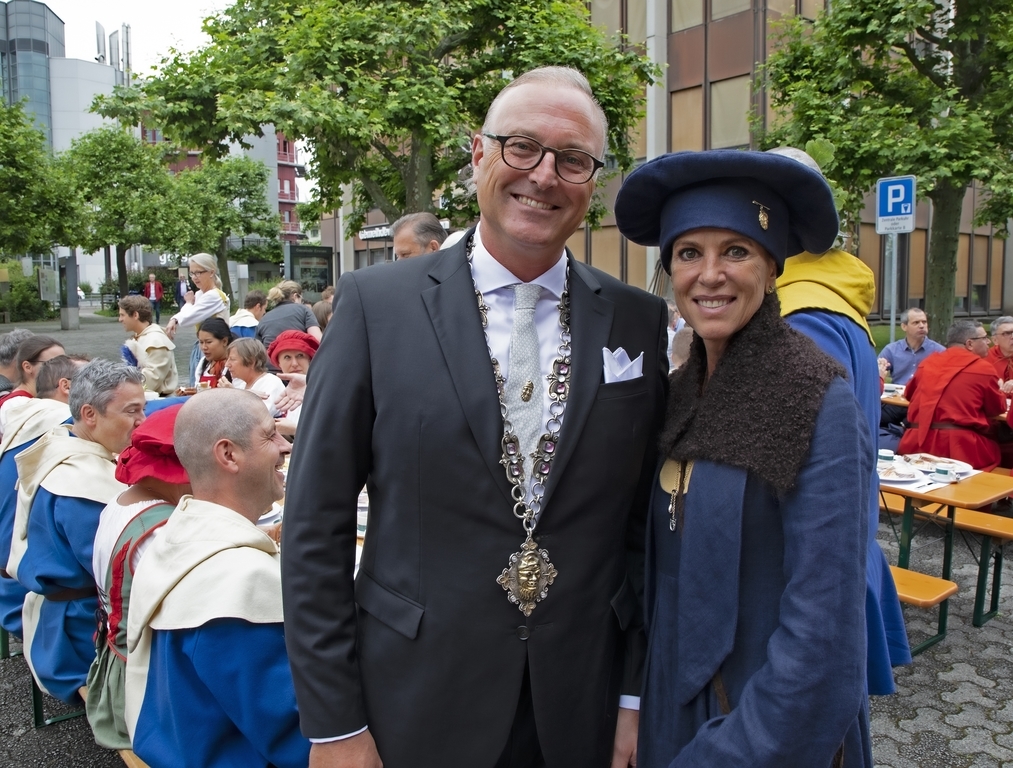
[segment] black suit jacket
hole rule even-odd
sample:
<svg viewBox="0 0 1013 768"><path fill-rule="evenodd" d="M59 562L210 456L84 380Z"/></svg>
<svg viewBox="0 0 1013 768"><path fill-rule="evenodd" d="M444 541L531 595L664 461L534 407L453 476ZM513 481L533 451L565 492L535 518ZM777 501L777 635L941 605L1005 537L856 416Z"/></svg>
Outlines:
<svg viewBox="0 0 1013 768"><path fill-rule="evenodd" d="M549 766L608 766L620 693L639 694L644 645L640 607L646 513L667 384L667 311L662 301L569 258L573 375L557 456L548 481L535 540L547 550L560 575L527 620L495 580L525 537L512 511L509 483L500 464L502 425L492 371L464 249L466 239L447 251L345 274L339 281L329 330L312 365L288 480L283 556L286 635L304 734L331 738L369 725L386 768L492 766L505 745L527 665L540 742ZM602 349L621 346L634 358L644 352L643 378L604 385ZM365 482L370 493L370 517L360 571L353 585L357 495Z"/></svg>

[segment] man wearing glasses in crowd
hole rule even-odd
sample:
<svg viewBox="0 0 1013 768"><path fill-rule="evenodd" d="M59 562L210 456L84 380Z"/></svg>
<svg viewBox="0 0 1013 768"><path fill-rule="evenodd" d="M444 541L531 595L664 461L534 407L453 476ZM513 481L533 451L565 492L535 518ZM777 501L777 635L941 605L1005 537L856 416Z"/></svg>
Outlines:
<svg viewBox="0 0 1013 768"><path fill-rule="evenodd" d="M996 433L994 417L1006 412L1006 397L1000 393L995 369L986 358L989 351L989 335L979 322L972 320L958 320L947 330L947 350L928 358L920 365L905 390L904 396L909 400L908 419L909 425L899 443L898 452L904 454L923 452L964 461L977 469L991 470L1000 464L1000 449L995 437Z"/></svg>
<svg viewBox="0 0 1013 768"><path fill-rule="evenodd" d="M471 148L481 222L448 250L344 274L338 284L331 327L314 359L288 483L282 562L286 633L303 731L314 743L310 765L400 768L624 767L634 762L644 640L640 613L646 513L666 386L667 311L664 302L575 260L564 245L585 218L606 147L607 122L584 77L574 70L550 66L518 77L495 99ZM366 483L371 506L360 568L353 584L357 498Z"/></svg>

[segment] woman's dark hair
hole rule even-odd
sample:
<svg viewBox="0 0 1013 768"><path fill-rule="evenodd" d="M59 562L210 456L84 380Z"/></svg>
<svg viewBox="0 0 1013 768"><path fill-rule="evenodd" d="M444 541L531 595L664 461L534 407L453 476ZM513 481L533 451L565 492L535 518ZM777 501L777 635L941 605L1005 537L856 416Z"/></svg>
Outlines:
<svg viewBox="0 0 1013 768"><path fill-rule="evenodd" d="M19 371L22 369L23 363L28 362L32 364L38 362L37 358L46 350L55 347L63 348L62 343L52 337L44 335L34 335L23 342L18 348L17 358Z"/></svg>
<svg viewBox="0 0 1013 768"><path fill-rule="evenodd" d="M203 322L200 326L199 332L207 332L215 338L221 340L231 343L234 337L231 332L229 325L222 319L215 317Z"/></svg>

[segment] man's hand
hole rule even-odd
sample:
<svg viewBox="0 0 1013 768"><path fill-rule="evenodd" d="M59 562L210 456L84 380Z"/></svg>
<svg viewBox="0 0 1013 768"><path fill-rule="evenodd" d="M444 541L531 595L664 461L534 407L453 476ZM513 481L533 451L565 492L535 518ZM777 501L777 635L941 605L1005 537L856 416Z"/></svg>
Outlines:
<svg viewBox="0 0 1013 768"><path fill-rule="evenodd" d="M1007 395L1013 393L1013 378L1007 381L999 380L999 385L1001 392Z"/></svg>
<svg viewBox="0 0 1013 768"><path fill-rule="evenodd" d="M332 742L312 745L310 753L309 768L382 768L382 763L376 749L375 742L368 730L353 737Z"/></svg>
<svg viewBox="0 0 1013 768"><path fill-rule="evenodd" d="M637 750L639 719L639 712L635 710L620 708L618 712L617 724L611 768L635 768L637 764Z"/></svg>
<svg viewBox="0 0 1013 768"><path fill-rule="evenodd" d="M879 371L880 378L886 378L890 371L890 366L888 361L884 358L879 357L877 360Z"/></svg>

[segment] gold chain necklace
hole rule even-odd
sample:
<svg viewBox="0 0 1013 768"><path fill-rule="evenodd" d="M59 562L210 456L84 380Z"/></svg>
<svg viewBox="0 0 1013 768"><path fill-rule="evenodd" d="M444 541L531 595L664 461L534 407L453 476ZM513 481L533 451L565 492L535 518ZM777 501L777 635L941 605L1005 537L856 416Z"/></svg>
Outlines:
<svg viewBox="0 0 1013 768"><path fill-rule="evenodd" d="M539 548L533 537L545 489L545 483L558 449L558 437L568 395L571 372L571 340L569 324L570 312L568 285L569 267L559 305L560 342L551 372L546 378L549 383L550 415L536 448L530 455L532 462L531 502L526 502L524 459L519 440L510 421L505 396L505 381L498 361L493 354L488 334L488 308L474 278L473 262L474 238L467 245L467 256L487 347L493 368L504 431L501 441L502 455L501 461L511 486L514 516L521 520L526 536L520 550L510 555L507 566L496 580L506 592L509 602L516 605L525 616L530 616L536 604L546 597L548 589L558 574L545 548Z"/></svg>

